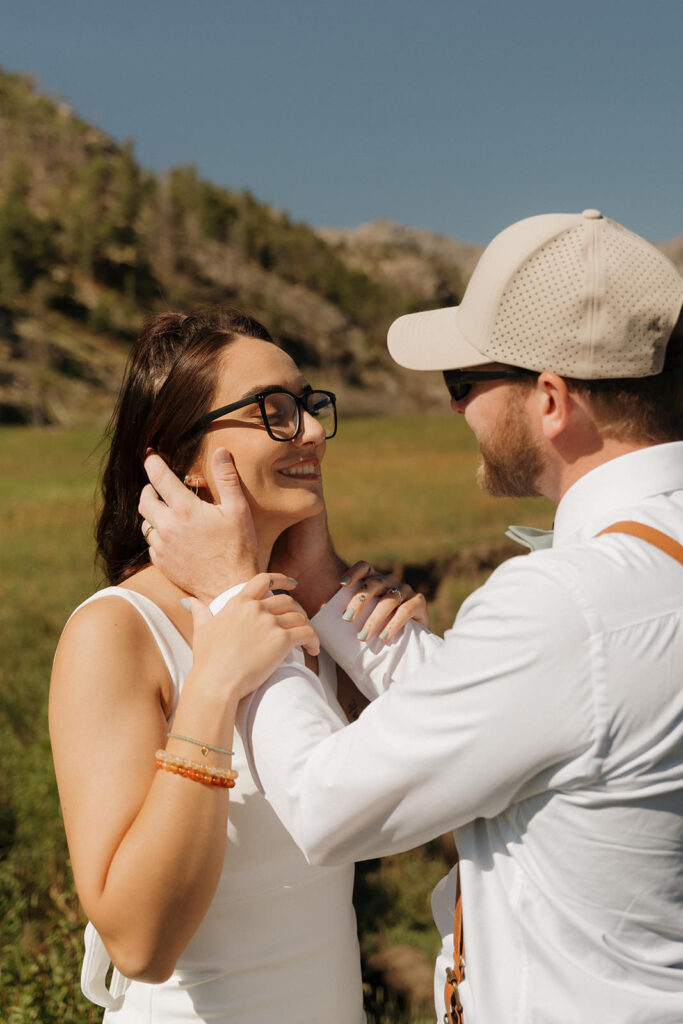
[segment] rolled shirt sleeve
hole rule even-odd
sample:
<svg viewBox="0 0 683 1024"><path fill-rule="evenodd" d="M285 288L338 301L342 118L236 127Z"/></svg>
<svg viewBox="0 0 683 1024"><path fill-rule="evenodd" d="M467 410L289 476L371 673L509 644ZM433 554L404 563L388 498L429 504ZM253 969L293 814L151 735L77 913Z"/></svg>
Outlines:
<svg viewBox="0 0 683 1024"><path fill-rule="evenodd" d="M240 593L247 581L235 585L220 594L210 602L209 607L212 615L216 615L223 609L230 599Z"/></svg>
<svg viewBox="0 0 683 1024"><path fill-rule="evenodd" d="M600 702L595 692L596 667L590 619L566 580L536 570L530 558L506 562L464 605L442 643L420 627L411 626L397 646L371 648L355 639L359 623L343 623L337 597L315 621L324 646L361 686L381 693L353 724L344 727L327 705L319 680L292 657L243 708L241 727L258 780L272 806L312 863L336 863L387 855L419 844L479 817L492 817L517 800L548 788L573 787L598 771L601 730Z"/></svg>

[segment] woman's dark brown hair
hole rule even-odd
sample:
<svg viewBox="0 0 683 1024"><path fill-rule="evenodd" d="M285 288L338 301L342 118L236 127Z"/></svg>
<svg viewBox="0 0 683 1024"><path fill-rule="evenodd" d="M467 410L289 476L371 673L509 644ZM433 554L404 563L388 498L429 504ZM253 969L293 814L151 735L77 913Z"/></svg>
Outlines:
<svg viewBox="0 0 683 1024"><path fill-rule="evenodd" d="M117 403L107 431L110 446L102 480L103 507L96 528L97 552L104 565L107 579L111 584L119 583L149 561L148 550L140 530L141 520L137 507L141 490L148 481L142 465L149 448L156 450L182 480L201 449L203 434L190 431L197 419L209 410L216 391L223 351L233 341L241 336L273 341L263 324L236 310L217 309L190 315L175 313L158 314L148 319L131 353Z"/></svg>

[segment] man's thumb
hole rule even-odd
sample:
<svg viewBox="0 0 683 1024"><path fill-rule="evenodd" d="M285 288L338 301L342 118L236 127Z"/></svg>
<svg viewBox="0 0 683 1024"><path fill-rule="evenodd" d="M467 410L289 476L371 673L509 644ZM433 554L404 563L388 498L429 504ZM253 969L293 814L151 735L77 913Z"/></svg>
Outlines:
<svg viewBox="0 0 683 1024"><path fill-rule="evenodd" d="M232 456L225 448L217 448L212 457L214 479L219 495L221 504L225 504L227 500L234 501L237 496L243 497L240 481Z"/></svg>

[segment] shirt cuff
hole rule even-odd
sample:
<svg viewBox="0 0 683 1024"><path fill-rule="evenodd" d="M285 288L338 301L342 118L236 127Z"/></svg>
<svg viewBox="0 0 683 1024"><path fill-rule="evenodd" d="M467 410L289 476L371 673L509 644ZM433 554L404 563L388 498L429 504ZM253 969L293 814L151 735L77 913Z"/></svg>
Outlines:
<svg viewBox="0 0 683 1024"><path fill-rule="evenodd" d="M209 608L213 616L214 615L218 614L231 598L237 595L244 587L248 581L243 581L245 582L236 585L223 592L211 601Z"/></svg>
<svg viewBox="0 0 683 1024"><path fill-rule="evenodd" d="M341 588L310 621L325 649L368 699L373 700L388 689L392 682L408 678L439 648L443 641L421 624L411 620L385 644L377 635L364 642L359 640L357 635L377 603L378 598L373 598L365 603L353 621L347 622L342 618L345 607L359 588L359 584L351 587Z"/></svg>

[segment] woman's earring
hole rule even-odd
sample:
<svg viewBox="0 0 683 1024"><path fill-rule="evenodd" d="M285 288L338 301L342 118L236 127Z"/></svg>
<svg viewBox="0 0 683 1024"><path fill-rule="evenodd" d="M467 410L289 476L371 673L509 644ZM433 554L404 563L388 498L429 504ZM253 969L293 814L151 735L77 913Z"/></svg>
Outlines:
<svg viewBox="0 0 683 1024"><path fill-rule="evenodd" d="M197 497L200 484L198 477L193 479L189 474L186 474L183 481L185 485L189 487L193 492Z"/></svg>

